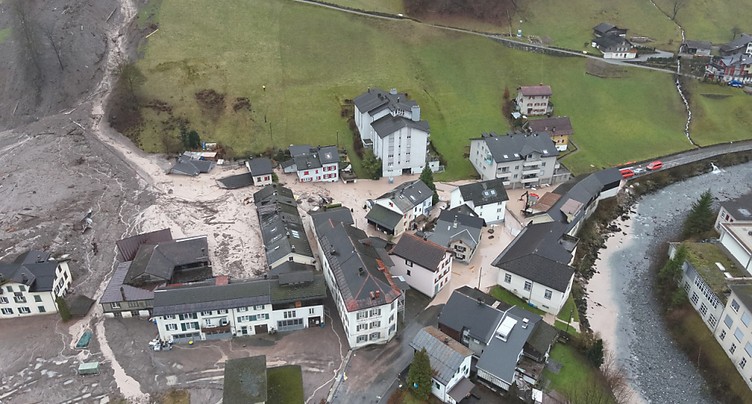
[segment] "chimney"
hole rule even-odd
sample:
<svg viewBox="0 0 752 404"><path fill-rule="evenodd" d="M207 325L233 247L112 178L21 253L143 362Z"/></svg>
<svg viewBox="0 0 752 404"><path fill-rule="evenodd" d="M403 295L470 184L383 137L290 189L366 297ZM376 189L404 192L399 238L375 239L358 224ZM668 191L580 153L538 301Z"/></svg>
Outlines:
<svg viewBox="0 0 752 404"><path fill-rule="evenodd" d="M415 105L411 107L411 120L415 122L419 122L421 117L420 116L420 107L417 105Z"/></svg>
<svg viewBox="0 0 752 404"><path fill-rule="evenodd" d="M477 301L479 305L483 305L483 301L481 297L479 297L478 296Z"/></svg>
<svg viewBox="0 0 752 404"><path fill-rule="evenodd" d="M450 339L448 337L444 337L443 342L447 345L449 345Z"/></svg>
<svg viewBox="0 0 752 404"><path fill-rule="evenodd" d="M375 297L378 298L380 297L380 290L376 290L375 293Z"/></svg>
<svg viewBox="0 0 752 404"><path fill-rule="evenodd" d="M455 228L456 230L458 223L457 216L455 216L453 223L453 228Z"/></svg>
<svg viewBox="0 0 752 404"><path fill-rule="evenodd" d="M124 289L121 285L120 290L122 301L126 301L127 300L124 292Z"/></svg>
<svg viewBox="0 0 752 404"><path fill-rule="evenodd" d="M358 270L359 275L362 276L363 276L365 272L363 268L364 267L359 267ZM372 291L371 293L373 293Z"/></svg>
<svg viewBox="0 0 752 404"><path fill-rule="evenodd" d="M22 283L24 283L25 284L28 280L26 273L22 273L21 276L22 274Z"/></svg>
<svg viewBox="0 0 752 404"><path fill-rule="evenodd" d="M295 250L295 246L293 245L291 245L291 252L293 252L294 254Z"/></svg>
<svg viewBox="0 0 752 404"><path fill-rule="evenodd" d="M37 259L36 261L37 263L41 263L44 261L41 259L41 255L37 255Z"/></svg>

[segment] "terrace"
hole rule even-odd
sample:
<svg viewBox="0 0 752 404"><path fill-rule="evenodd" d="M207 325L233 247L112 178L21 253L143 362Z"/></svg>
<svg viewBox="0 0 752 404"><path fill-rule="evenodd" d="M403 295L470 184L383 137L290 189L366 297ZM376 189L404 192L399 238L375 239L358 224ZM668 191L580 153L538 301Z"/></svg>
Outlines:
<svg viewBox="0 0 752 404"><path fill-rule="evenodd" d="M745 273L726 255L719 244L713 243L685 242L683 244L687 249L687 259L702 277L707 284L724 304L728 293L727 283L729 279L746 277Z"/></svg>

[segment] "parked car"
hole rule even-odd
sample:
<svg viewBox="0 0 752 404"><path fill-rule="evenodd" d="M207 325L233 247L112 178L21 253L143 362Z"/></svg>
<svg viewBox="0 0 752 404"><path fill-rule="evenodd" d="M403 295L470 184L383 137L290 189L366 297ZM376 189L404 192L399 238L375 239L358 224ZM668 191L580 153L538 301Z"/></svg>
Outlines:
<svg viewBox="0 0 752 404"><path fill-rule="evenodd" d="M619 170L623 178L626 179L634 177L635 174L633 170L629 168L624 168Z"/></svg>
<svg viewBox="0 0 752 404"><path fill-rule="evenodd" d="M737 80L733 80L729 82L728 85L735 88L740 88L744 87L744 84L741 82Z"/></svg>
<svg viewBox="0 0 752 404"><path fill-rule="evenodd" d="M662 162L660 161L655 161L648 164L647 167L648 170L653 171L658 170L662 168Z"/></svg>

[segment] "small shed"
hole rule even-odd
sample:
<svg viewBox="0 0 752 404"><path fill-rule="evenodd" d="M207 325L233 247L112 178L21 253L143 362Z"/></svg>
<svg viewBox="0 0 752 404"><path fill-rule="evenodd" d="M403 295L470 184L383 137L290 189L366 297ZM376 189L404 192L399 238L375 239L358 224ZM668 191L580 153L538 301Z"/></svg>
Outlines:
<svg viewBox="0 0 752 404"><path fill-rule="evenodd" d="M99 362L85 362L80 364L77 371L79 375L89 375L98 374L99 372Z"/></svg>

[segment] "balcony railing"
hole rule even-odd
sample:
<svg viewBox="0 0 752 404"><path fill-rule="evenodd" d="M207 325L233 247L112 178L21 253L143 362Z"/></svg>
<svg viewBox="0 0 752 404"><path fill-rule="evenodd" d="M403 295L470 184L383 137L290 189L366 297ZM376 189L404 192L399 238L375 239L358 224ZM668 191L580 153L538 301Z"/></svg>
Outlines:
<svg viewBox="0 0 752 404"><path fill-rule="evenodd" d="M542 170L541 170L538 168L533 168L531 169L523 170L522 173L523 177L526 176L537 176L541 174L542 174Z"/></svg>

